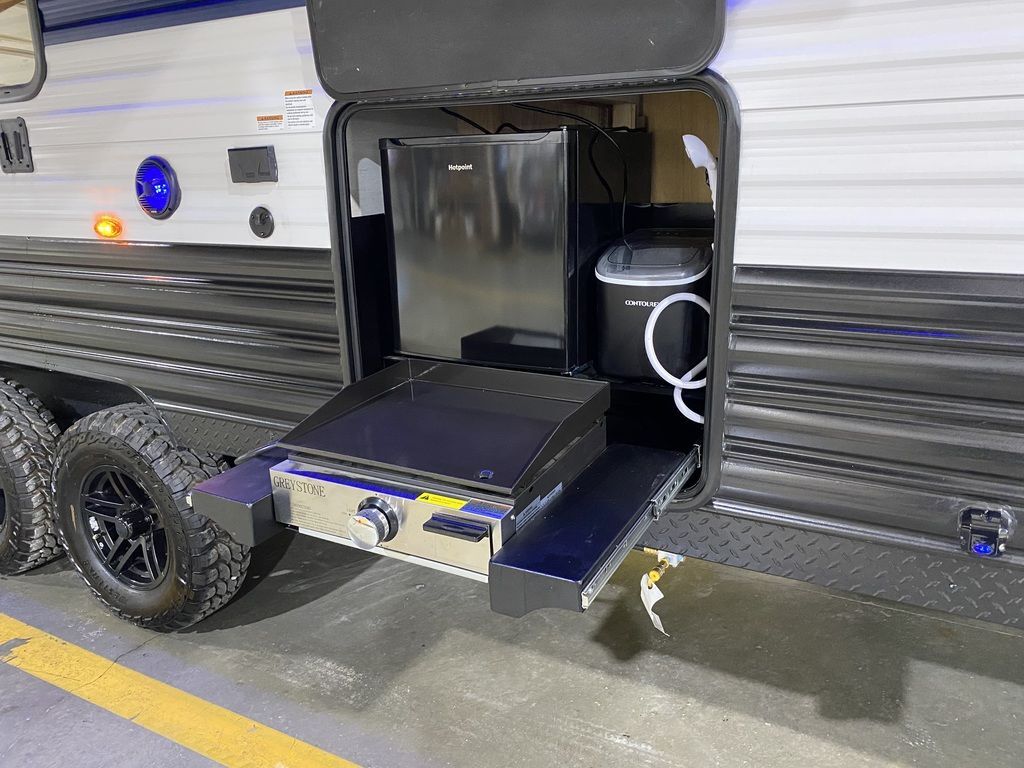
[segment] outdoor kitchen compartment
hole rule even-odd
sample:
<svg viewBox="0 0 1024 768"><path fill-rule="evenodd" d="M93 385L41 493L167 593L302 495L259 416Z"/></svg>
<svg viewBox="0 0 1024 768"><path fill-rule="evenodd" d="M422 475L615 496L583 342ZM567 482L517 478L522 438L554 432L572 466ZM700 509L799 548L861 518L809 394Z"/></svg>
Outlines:
<svg viewBox="0 0 1024 768"><path fill-rule="evenodd" d="M579 176L591 169L590 150L617 155L610 143L573 127L574 117L522 127L530 134L500 134L502 121L515 124L539 113L526 102L571 98L584 86L635 87L637 93L698 74L713 58L722 40L725 0L643 5L626 15L608 5L580 9L562 0L523 12L521 7L491 3L483 17L469 0L458 0L424 16L420 3L400 1L364 9L340 3L308 4L317 74L337 106L329 118L328 163L339 172L329 174L333 253L346 299L341 331L349 343L343 390L282 440L274 457L258 456L192 491L196 511L207 511L243 544L265 542L269 523L488 582L492 609L514 616L547 606L582 611L697 470L699 450L688 431L656 448L648 435L629 440L606 436L606 419L624 417L611 407L610 385L591 378L585 325L593 314L579 304L589 290L598 249L629 227L614 178L628 176L623 164L610 161L592 201ZM444 118L500 100L516 111L477 134ZM653 141L601 97L585 108L627 141ZM583 208L591 203L602 224L593 249L578 247ZM354 151L344 134L365 117L375 141ZM520 159L539 146L542 162L521 162L518 173L497 161ZM630 190L634 179L652 195L657 185L651 175L646 183L627 161ZM563 45L585 26L590 46ZM366 199L353 206L352 183L358 178ZM458 56L437 56L438 45L456 45ZM417 118L391 123L394 109ZM352 219L381 217L357 229ZM466 301L479 311L458 316ZM512 281L493 275L510 266ZM450 35L471 22L471 34ZM501 304L501 312L489 312L488 301ZM480 157L454 157L467 148ZM585 24L596 17L616 23Z"/></svg>

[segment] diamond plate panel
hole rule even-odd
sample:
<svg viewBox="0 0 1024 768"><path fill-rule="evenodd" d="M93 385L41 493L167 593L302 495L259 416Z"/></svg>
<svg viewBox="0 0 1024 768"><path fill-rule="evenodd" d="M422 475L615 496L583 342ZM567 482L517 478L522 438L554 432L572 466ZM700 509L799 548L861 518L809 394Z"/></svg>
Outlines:
<svg viewBox="0 0 1024 768"><path fill-rule="evenodd" d="M1024 627L1024 571L993 561L969 559L951 553L949 557L718 514L709 510L666 514L652 529L643 545L759 572L796 579L828 587L1017 627Z"/></svg>
<svg viewBox="0 0 1024 768"><path fill-rule="evenodd" d="M217 455L240 456L252 450L279 439L286 430L241 422L167 410L162 410L161 415L170 427L178 441L192 449Z"/></svg>

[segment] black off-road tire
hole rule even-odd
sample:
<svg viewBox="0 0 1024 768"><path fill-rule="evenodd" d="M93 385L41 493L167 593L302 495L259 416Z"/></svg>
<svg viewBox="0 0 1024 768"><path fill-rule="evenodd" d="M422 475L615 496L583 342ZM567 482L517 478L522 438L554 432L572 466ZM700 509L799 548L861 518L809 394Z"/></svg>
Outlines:
<svg viewBox="0 0 1024 768"><path fill-rule="evenodd" d="M59 431L52 415L31 391L9 380L0 379L0 495L0 574L9 575L20 573L54 560L62 554L53 525L50 479L55 447Z"/></svg>
<svg viewBox="0 0 1024 768"><path fill-rule="evenodd" d="M235 541L213 522L194 511L188 502L190 490L198 483L219 473L220 468L215 458L180 447L152 408L131 403L88 415L68 429L58 443L54 465L54 515L60 541L76 569L98 599L122 619L156 631L181 630L209 616L229 602L242 585L250 560L249 549ZM85 479L100 466L112 466L126 474L144 490L161 515L166 535L167 571L164 578L151 588L137 589L122 582L103 563L91 542L79 505Z"/></svg>

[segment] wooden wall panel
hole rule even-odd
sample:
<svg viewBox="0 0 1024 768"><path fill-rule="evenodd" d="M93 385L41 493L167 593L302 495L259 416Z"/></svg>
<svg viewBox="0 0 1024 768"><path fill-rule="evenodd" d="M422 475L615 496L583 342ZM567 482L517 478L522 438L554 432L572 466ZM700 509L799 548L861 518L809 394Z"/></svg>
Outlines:
<svg viewBox="0 0 1024 768"><path fill-rule="evenodd" d="M689 133L701 137L715 156L719 155L719 121L716 107L710 98L698 91L650 94L643 96L642 111L653 139L652 203L710 203L711 197L703 172L694 168L686 156L681 139L682 135Z"/></svg>

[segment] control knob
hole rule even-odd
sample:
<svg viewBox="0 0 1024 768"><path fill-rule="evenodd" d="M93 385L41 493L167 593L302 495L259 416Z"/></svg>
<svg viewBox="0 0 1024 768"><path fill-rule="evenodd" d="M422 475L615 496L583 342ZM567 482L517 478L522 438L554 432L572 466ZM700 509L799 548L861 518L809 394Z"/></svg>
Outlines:
<svg viewBox="0 0 1024 768"><path fill-rule="evenodd" d="M349 519L347 527L350 539L357 547L368 550L394 538L398 531L399 525L398 515L392 506L382 498L371 496L360 502L356 512Z"/></svg>

